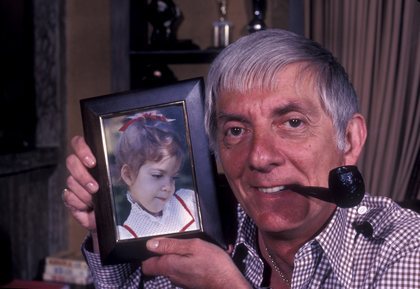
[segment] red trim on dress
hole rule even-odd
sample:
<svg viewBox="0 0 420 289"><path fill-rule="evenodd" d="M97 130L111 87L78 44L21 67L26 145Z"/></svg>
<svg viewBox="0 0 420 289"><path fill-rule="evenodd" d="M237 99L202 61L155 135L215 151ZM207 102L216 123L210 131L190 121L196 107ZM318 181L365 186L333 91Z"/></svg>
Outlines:
<svg viewBox="0 0 420 289"><path fill-rule="evenodd" d="M179 232L183 232L195 222L194 218L191 212L185 203L183 199L176 194L174 196L181 204L191 217L193 219L183 227Z"/></svg>
<svg viewBox="0 0 420 289"><path fill-rule="evenodd" d="M191 212L185 203L183 199L176 194L174 194L175 197L191 217L193 219L183 227L179 232L183 232L187 230L195 221L195 220ZM138 238L138 236L133 229L129 226L125 224L124 223L123 227L136 238Z"/></svg>
<svg viewBox="0 0 420 289"><path fill-rule="evenodd" d="M129 226L125 224L124 223L123 227L136 238L138 238L138 237L134 230Z"/></svg>

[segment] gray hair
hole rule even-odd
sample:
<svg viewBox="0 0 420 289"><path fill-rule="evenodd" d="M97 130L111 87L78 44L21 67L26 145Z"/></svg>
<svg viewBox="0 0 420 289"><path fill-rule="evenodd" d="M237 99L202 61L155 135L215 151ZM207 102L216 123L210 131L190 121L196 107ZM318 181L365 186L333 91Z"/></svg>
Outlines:
<svg viewBox="0 0 420 289"><path fill-rule="evenodd" d="M255 89L263 92L276 91L278 82L276 78L281 71L288 65L296 63L303 63L299 78L309 74L312 78L322 103L323 108L332 120L337 132L337 147L343 151L345 147L345 138L347 123L359 109L357 96L345 70L330 52L315 42L300 35L285 30L275 29L268 29L245 36L228 46L219 54L210 67L206 83L205 120L206 130L208 134L211 148L217 152L216 139L217 130L216 109L216 103L218 96L224 92L236 92L245 93Z"/></svg>

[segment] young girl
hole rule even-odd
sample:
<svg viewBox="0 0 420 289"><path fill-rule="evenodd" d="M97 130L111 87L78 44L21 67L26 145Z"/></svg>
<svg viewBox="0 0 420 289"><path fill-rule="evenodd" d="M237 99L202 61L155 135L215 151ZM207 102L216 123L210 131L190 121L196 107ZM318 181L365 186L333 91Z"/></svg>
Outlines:
<svg viewBox="0 0 420 289"><path fill-rule="evenodd" d="M184 157L184 152L178 135L171 124L172 120L167 118L163 115L153 111L139 114L124 124L120 129L122 133L116 151L116 160L123 182L128 186L127 198L131 205L131 210L129 215L122 226L118 226L119 238L125 239L195 230L199 228L195 195L194 191L186 189L180 189L175 192L175 180L182 165Z"/></svg>

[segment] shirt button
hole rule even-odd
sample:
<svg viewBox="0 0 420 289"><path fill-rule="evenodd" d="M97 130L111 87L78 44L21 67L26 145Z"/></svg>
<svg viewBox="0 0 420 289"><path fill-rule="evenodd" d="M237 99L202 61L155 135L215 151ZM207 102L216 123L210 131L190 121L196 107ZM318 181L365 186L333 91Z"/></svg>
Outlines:
<svg viewBox="0 0 420 289"><path fill-rule="evenodd" d="M357 211L358 214L362 215L366 213L368 209L367 208L366 206L360 206Z"/></svg>

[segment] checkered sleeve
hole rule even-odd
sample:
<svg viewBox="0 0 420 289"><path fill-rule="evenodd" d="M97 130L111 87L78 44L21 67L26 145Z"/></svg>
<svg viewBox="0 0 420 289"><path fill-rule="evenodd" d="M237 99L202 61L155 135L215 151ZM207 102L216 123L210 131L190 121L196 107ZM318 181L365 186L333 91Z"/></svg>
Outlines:
<svg viewBox="0 0 420 289"><path fill-rule="evenodd" d="M379 279L377 284L374 288L384 288L382 289L393 288L416 289L420 288L420 241L418 238L414 244L410 244L411 248L406 248L409 253L405 254L391 265L387 269L384 273Z"/></svg>
<svg viewBox="0 0 420 289"><path fill-rule="evenodd" d="M82 245L82 251L85 257L87 263L91 271L92 277L94 282L95 288L99 288L108 289L112 288L131 289L135 289L139 288L140 278L140 269L138 268L133 270L131 264L106 265L102 265L99 254L95 253L89 251L87 243L92 241L88 237Z"/></svg>

